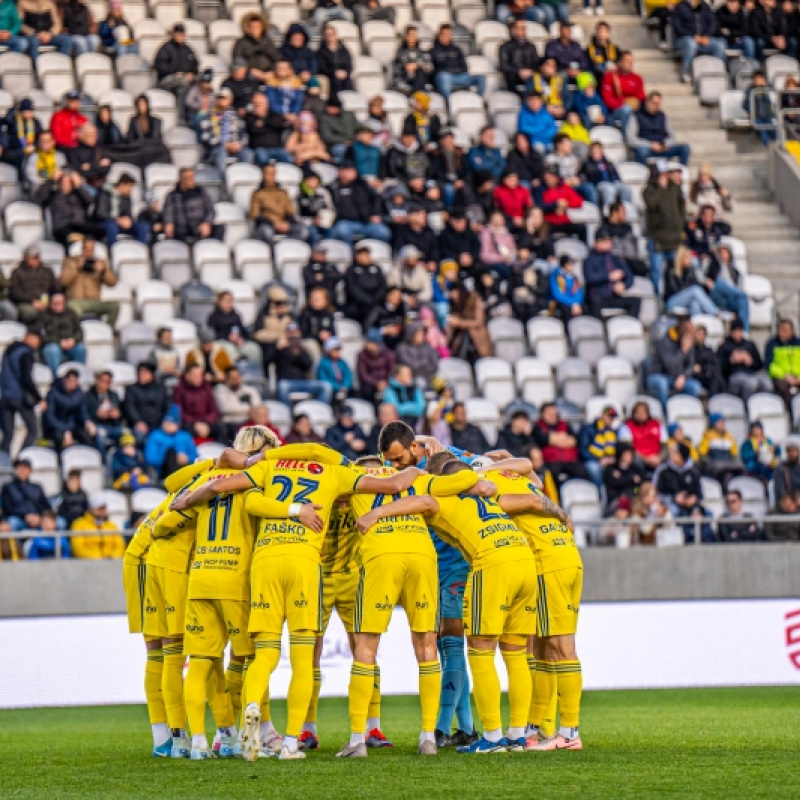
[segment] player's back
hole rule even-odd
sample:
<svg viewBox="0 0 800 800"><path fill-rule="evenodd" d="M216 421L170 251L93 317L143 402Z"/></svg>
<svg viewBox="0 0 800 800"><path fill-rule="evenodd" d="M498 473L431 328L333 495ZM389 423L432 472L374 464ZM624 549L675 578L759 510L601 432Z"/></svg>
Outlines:
<svg viewBox="0 0 800 800"><path fill-rule="evenodd" d="M510 518L494 500L461 493L455 496L438 498L439 512L429 521L443 539L460 550L473 570L504 561L534 559L527 540Z"/></svg>
<svg viewBox="0 0 800 800"><path fill-rule="evenodd" d="M174 495L168 494L139 524L124 553L123 561L127 563L145 563L148 552L153 543L153 529L159 516L167 511Z"/></svg>
<svg viewBox="0 0 800 800"><path fill-rule="evenodd" d="M381 520L364 534L358 556L361 564L379 555L392 554L421 554L436 558L436 554L425 519L419 514L388 517ZM418 494L427 494L431 480L430 476L419 476L408 490L392 495L353 494L350 498L350 504L356 518L363 516L372 509L387 505L403 497ZM366 469L365 474L378 478L386 478L396 474L396 470L387 466Z"/></svg>
<svg viewBox="0 0 800 800"><path fill-rule="evenodd" d="M339 573L349 571L356 567L356 554L361 544L361 536L356 527L356 519L350 504L350 497L339 497L335 502L332 510L331 517L324 538L320 555L323 573L328 574Z"/></svg>
<svg viewBox="0 0 800 800"><path fill-rule="evenodd" d="M582 565L581 557L572 532L561 520L554 516L526 512L513 515L513 520L526 536L537 557L542 572ZM505 472L492 472L487 476L497 485L498 495L532 494L543 498L543 493L526 478L515 473Z"/></svg>

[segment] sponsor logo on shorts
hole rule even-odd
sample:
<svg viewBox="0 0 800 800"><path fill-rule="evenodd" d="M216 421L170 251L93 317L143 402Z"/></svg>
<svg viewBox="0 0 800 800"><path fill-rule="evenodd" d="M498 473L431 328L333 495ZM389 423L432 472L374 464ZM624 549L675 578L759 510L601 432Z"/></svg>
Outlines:
<svg viewBox="0 0 800 800"><path fill-rule="evenodd" d="M145 601L145 613L153 614L157 613L157 608L152 603L148 596Z"/></svg>
<svg viewBox="0 0 800 800"><path fill-rule="evenodd" d="M429 604L427 600L427 596L423 595L422 601L416 601L415 605L417 609L423 610L428 608Z"/></svg>
<svg viewBox="0 0 800 800"><path fill-rule="evenodd" d="M240 628L234 626L232 622L229 619L227 622L227 631L229 635L240 635L241 631Z"/></svg>
<svg viewBox="0 0 800 800"><path fill-rule="evenodd" d="M193 624L187 624L186 629L187 633L204 633L204 626L200 625L197 617L195 615Z"/></svg>
<svg viewBox="0 0 800 800"><path fill-rule="evenodd" d="M304 608L308 606L308 603L303 592L300 593L300 598L294 602L295 607L300 608Z"/></svg>
<svg viewBox="0 0 800 800"><path fill-rule="evenodd" d="M382 603L378 602L375 606L376 610L385 611L391 611L393 607L392 603L389 600L388 596L385 596L385 601Z"/></svg>
<svg viewBox="0 0 800 800"><path fill-rule="evenodd" d="M510 612L511 608L510 606L503 604L502 603L499 607L501 611L506 612Z"/></svg>
<svg viewBox="0 0 800 800"><path fill-rule="evenodd" d="M255 609L266 610L270 608L269 603L264 601L263 594L259 594L259 601L254 601L256 600L251 601L251 609Z"/></svg>
<svg viewBox="0 0 800 800"><path fill-rule="evenodd" d="M462 581L450 584L449 589L449 593L453 596L460 596L464 595L466 583Z"/></svg>
<svg viewBox="0 0 800 800"><path fill-rule="evenodd" d="M175 609L174 605L169 605L165 607L165 611L168 615L169 614L175 613Z"/></svg>

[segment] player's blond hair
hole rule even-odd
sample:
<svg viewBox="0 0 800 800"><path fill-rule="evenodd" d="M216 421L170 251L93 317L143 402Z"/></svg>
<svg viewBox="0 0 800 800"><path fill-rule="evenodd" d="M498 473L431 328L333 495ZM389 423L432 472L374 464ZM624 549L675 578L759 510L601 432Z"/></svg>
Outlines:
<svg viewBox="0 0 800 800"><path fill-rule="evenodd" d="M233 448L238 452L251 456L266 450L279 447L281 443L273 431L262 425L252 425L244 427L239 430L233 443Z"/></svg>

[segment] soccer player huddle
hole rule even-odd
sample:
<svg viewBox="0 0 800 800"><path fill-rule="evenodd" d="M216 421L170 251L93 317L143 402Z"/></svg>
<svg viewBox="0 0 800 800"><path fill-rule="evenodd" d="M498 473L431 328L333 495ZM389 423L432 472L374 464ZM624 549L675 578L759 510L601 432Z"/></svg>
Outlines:
<svg viewBox="0 0 800 800"><path fill-rule="evenodd" d="M221 457L181 468L166 480L167 498L140 523L125 553L123 569L130 632L143 634L147 653L144 684L155 756L200 760L215 757L301 759L318 746L317 710L322 680L320 661L323 636L334 607L344 624L353 657L348 695L351 736L336 757L367 757L367 747L392 747L381 730L378 645L398 604L407 614L418 669L421 718L418 754L433 755L446 746L468 754L583 748L578 730L582 679L574 643L582 588L582 564L567 514L543 494L530 462L499 451L476 457L414 433L404 422L391 422L379 433L379 455L348 462L327 446L312 444L281 445L266 427L245 426ZM276 731L270 714L269 681L280 660L283 625L288 625L290 673L285 736ZM504 732L496 654L498 647L508 675L509 724ZM218 729L210 747L205 730L206 704ZM473 695L482 733L475 733L469 696Z"/></svg>

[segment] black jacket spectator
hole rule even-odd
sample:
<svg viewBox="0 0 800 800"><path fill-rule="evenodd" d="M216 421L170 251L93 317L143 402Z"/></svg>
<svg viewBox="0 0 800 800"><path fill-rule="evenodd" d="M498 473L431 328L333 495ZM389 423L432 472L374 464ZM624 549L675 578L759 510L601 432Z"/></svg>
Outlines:
<svg viewBox="0 0 800 800"><path fill-rule="evenodd" d="M367 437L359 425L355 423L346 427L338 420L335 424L328 428L325 437L325 443L330 447L343 455L347 459L352 461L364 454L366 446ZM364 442L365 447L358 451L354 450L345 438L347 434L352 434L355 439Z"/></svg>
<svg viewBox="0 0 800 800"><path fill-rule="evenodd" d="M158 51L155 57L154 66L159 81L176 73L184 73L199 74L199 64L195 53L188 44L181 44L170 38Z"/></svg>
<svg viewBox="0 0 800 800"><path fill-rule="evenodd" d="M387 289L386 279L383 270L373 263L365 264L355 262L346 270L344 278L347 300L347 315L362 322L382 301Z"/></svg>
<svg viewBox="0 0 800 800"><path fill-rule="evenodd" d="M688 246L699 255L708 255L719 243L721 237L729 235L732 229L730 225L724 222L716 220L708 226L699 219L686 225L685 235Z"/></svg>
<svg viewBox="0 0 800 800"><path fill-rule="evenodd" d="M800 489L800 458L797 458L798 454L798 449L796 444L791 444L786 446L787 452L786 459L776 467L773 474L774 480L774 490L776 503L780 503L781 499L788 494L795 495Z"/></svg>
<svg viewBox="0 0 800 800"><path fill-rule="evenodd" d="M287 346L278 348L277 344L263 344L264 358L265 364L274 363L276 368L276 379L281 380L306 380L314 361L309 354L303 347L299 338L290 340Z"/></svg>
<svg viewBox="0 0 800 800"><path fill-rule="evenodd" d="M438 243L440 260L451 259L458 261L460 269L464 269L461 257L465 254L470 256L473 269L480 261L480 240L468 223L464 231L457 232L449 220L439 237Z"/></svg>
<svg viewBox="0 0 800 800"><path fill-rule="evenodd" d="M531 448L536 445L532 431L528 433L524 433L514 432L510 423L499 431L498 438L495 447L499 450L507 450L513 455L517 457L527 457Z"/></svg>
<svg viewBox="0 0 800 800"><path fill-rule="evenodd" d="M380 198L362 178L357 178L349 184L342 184L338 180L329 188L338 219L364 223L368 223L371 217L380 215L381 211Z"/></svg>
<svg viewBox="0 0 800 800"><path fill-rule="evenodd" d="M685 504L682 505L675 500L676 496L683 492L695 497L699 501L702 497L702 491L699 472L690 459L680 466L670 459L658 469L654 477L658 493L677 505L682 512L689 512L698 504L696 503L691 507Z"/></svg>
<svg viewBox="0 0 800 800"><path fill-rule="evenodd" d="M749 34L749 25L748 16L744 10L743 4L740 3L738 8L735 12L726 5L719 7L715 12L721 36L725 37L727 43L729 47L737 47L741 42L741 38Z"/></svg>
<svg viewBox="0 0 800 800"><path fill-rule="evenodd" d="M762 537L761 530L755 519L749 516L736 517L732 522L720 522L718 526L718 534L719 540L725 543L752 542L759 541Z"/></svg>
<svg viewBox="0 0 800 800"><path fill-rule="evenodd" d="M251 111L245 116L244 123L248 138L249 146L253 148L282 148L284 134L291 126L282 115L278 114L270 107L265 117L258 115Z"/></svg>
<svg viewBox="0 0 800 800"><path fill-rule="evenodd" d="M215 307L214 311L209 316L207 322L208 326L214 330L216 340L227 340L236 328L239 334L243 335L245 331L245 326L238 312L234 309L229 312L222 311L219 307Z"/></svg>
<svg viewBox="0 0 800 800"><path fill-rule="evenodd" d="M598 160L588 158L581 167L579 175L587 182L596 185L604 181L611 182L615 182L620 180L619 175L613 163L604 156Z"/></svg>
<svg viewBox="0 0 800 800"><path fill-rule="evenodd" d="M613 287L617 283L623 283L627 289L633 285L633 275L626 261L610 252L601 252L596 249L590 252L583 265L584 279L587 295L587 301L590 312L599 318L601 307L623 307L633 316L638 316L639 304L636 298L625 297L615 293ZM624 276L619 280L612 280L610 276L617 271L621 271Z"/></svg>
<svg viewBox="0 0 800 800"><path fill-rule="evenodd" d="M336 288L342 280L342 275L336 266L325 259L319 260L312 258L303 269L302 275L306 296L313 288L321 286L328 291L329 298L335 299L336 295Z"/></svg>
<svg viewBox="0 0 800 800"><path fill-rule="evenodd" d="M695 358L694 348L690 348L685 353L681 347L681 337L677 330L673 328L654 346L650 372L665 375L674 380L681 374L688 378L692 377L694 372Z"/></svg>
<svg viewBox="0 0 800 800"><path fill-rule="evenodd" d="M685 37L703 36L713 37L718 35L718 23L711 6L704 2L694 5L688 0L682 0L672 11L672 23L676 40Z"/></svg>
<svg viewBox="0 0 800 800"><path fill-rule="evenodd" d="M52 510L43 489L40 485L29 480L23 481L15 475L12 480L4 485L0 494L3 509L5 516L13 516L23 518L29 514L41 515Z"/></svg>
<svg viewBox="0 0 800 800"><path fill-rule="evenodd" d="M519 77L519 71L525 69L535 71L538 67L540 59L536 47L524 37L520 39L513 37L499 47L498 69L503 75L507 88L511 91L516 91L525 86L525 81Z"/></svg>
<svg viewBox="0 0 800 800"><path fill-rule="evenodd" d="M486 453L490 448L488 442L481 428L471 423L466 423L462 426L451 425L451 438L453 446L472 453Z"/></svg>
<svg viewBox="0 0 800 800"><path fill-rule="evenodd" d="M757 3L755 8L749 15L748 20L750 27L750 35L757 39L762 39L768 42L773 37L781 36L785 37L789 36L787 21L779 2L770 10L760 3Z"/></svg>
<svg viewBox="0 0 800 800"><path fill-rule="evenodd" d="M606 465L603 471L603 483L606 489L607 503L610 509L622 496L632 497L640 488L646 477L644 468L634 460L629 466L624 466L618 462Z"/></svg>
<svg viewBox="0 0 800 800"><path fill-rule="evenodd" d="M757 347L752 341L745 339L737 342L729 335L720 346L717 352L717 359L722 376L727 382L732 375L743 372L749 374L760 372L764 367L763 362ZM731 358L735 351L744 351L749 354L751 361L750 365L739 363L733 364Z"/></svg>
<svg viewBox="0 0 800 800"><path fill-rule="evenodd" d="M298 320L303 339L316 339L321 345L323 341L321 334L326 333L329 335L335 335L335 330L334 317L333 312L328 309L322 309L318 310L307 307L302 310Z"/></svg>
<svg viewBox="0 0 800 800"><path fill-rule="evenodd" d="M57 515L65 520L68 527L77 519L82 516L88 511L89 503L87 493L82 489L73 492L65 487L60 497L60 502L57 509Z"/></svg>
<svg viewBox="0 0 800 800"><path fill-rule="evenodd" d="M406 317L406 308L398 288L395 292L388 292L381 302L374 304L368 314L364 323L364 329L368 331L372 329L379 329L383 335L383 341L387 348L394 352L395 349L404 338L404 332Z"/></svg>
<svg viewBox="0 0 800 800"><path fill-rule="evenodd" d="M124 415L131 427L135 427L139 423L144 423L150 431L158 429L170 405L169 398L163 385L154 380L144 384L139 382L127 387L123 404Z"/></svg>
<svg viewBox="0 0 800 800"><path fill-rule="evenodd" d="M471 170L467 156L459 147L449 151L445 151L440 147L429 156L429 175L441 186L447 183L453 183L458 180L470 183L471 179Z"/></svg>
<svg viewBox="0 0 800 800"><path fill-rule="evenodd" d="M456 44L452 43L448 45L444 45L437 38L434 42L430 52L435 74L444 72L452 74L463 74L468 72L467 63L463 52Z"/></svg>
<svg viewBox="0 0 800 800"><path fill-rule="evenodd" d="M40 345L42 339L29 332L22 341L13 342L4 352L0 372L0 394L2 398L2 422L3 440L2 447L6 452L10 452L15 423L15 415L19 414L22 418L27 430L23 447L29 447L35 442L38 426L34 413L34 408L42 399L33 379L34 356L33 347Z"/></svg>
<svg viewBox="0 0 800 800"><path fill-rule="evenodd" d="M322 41L316 53L318 69L319 74L327 77L331 84L341 90L350 84L350 78L353 68L353 63L351 54L347 47L339 40L334 50L329 49L326 43ZM343 71L347 73L347 77L343 83L336 76L336 71Z"/></svg>
<svg viewBox="0 0 800 800"><path fill-rule="evenodd" d="M134 143L142 141L155 141L160 142L162 139L162 121L148 112L145 119L140 119L137 115L133 115L130 121L127 133L126 138L129 143Z"/></svg>
<svg viewBox="0 0 800 800"><path fill-rule="evenodd" d="M544 174L544 160L541 154L537 150L530 148L528 152L524 153L516 147L509 151L506 161L506 169L510 172L516 172L521 182L525 182L534 185L540 184Z"/></svg>
<svg viewBox="0 0 800 800"><path fill-rule="evenodd" d="M413 245L422 253L420 260L424 262L439 262L439 246L436 235L428 225L421 228L415 228L410 225L400 225L395 228L392 242L394 251L397 252L406 245Z"/></svg>
<svg viewBox="0 0 800 800"><path fill-rule="evenodd" d="M133 220L137 219L133 209L133 196L125 197L117 194L109 188L103 188L98 195L96 201L94 215L99 220L113 220L123 217L129 217Z"/></svg>
<svg viewBox="0 0 800 800"><path fill-rule="evenodd" d="M90 440L85 432L84 427L89 418L86 405L86 395L79 386L70 391L65 384L65 379L58 378L54 381L47 396L47 407L42 417L43 427L46 436L56 441L57 445L61 444L65 434L69 432L76 441L88 444Z"/></svg>
<svg viewBox="0 0 800 800"><path fill-rule="evenodd" d="M178 186L169 193L164 202L163 213L164 225L175 225L174 238L180 240L188 238L197 238L199 234L199 226L203 223L213 224L215 211L212 200L203 187L197 186L184 190Z"/></svg>
<svg viewBox="0 0 800 800"><path fill-rule="evenodd" d="M64 191L70 178L66 177L61 180L61 186L54 181L45 182L36 193L36 200L44 207L49 208L54 238L65 246L68 242L68 237L74 233L82 233L94 235L102 234L102 229L98 230L95 226L89 224L88 213L93 199L84 186L71 186L68 191ZM72 176L77 180L78 176Z"/></svg>

